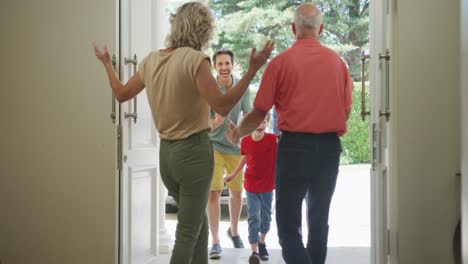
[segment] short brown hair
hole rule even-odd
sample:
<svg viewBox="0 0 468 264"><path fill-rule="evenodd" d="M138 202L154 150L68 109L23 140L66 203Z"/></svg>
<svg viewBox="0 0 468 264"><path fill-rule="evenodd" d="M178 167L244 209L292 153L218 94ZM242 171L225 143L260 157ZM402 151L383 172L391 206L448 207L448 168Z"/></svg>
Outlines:
<svg viewBox="0 0 468 264"><path fill-rule="evenodd" d="M216 60L217 56L225 54L225 55L229 55L231 59L231 63L234 63L234 54L231 50L227 49L219 49L221 50L217 50L213 55L212 60L214 64L216 64Z"/></svg>

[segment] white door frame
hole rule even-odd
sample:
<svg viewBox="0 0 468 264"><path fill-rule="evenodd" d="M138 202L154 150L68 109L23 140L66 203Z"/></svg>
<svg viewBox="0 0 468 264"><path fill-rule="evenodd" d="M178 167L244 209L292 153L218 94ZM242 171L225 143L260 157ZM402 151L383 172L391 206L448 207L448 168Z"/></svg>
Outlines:
<svg viewBox="0 0 468 264"><path fill-rule="evenodd" d="M143 264L156 262L160 245L159 237L161 218L160 213L161 201L161 187L159 173L159 138L155 129L145 89L133 99L120 105L120 115L119 122L122 140L121 145L120 198L121 203L120 218L120 264ZM154 16L153 10L158 1L144 0L121 0L121 14L120 19L121 47L120 68L121 80L125 83L136 71L137 66L145 56L153 50Z"/></svg>
<svg viewBox="0 0 468 264"><path fill-rule="evenodd" d="M371 264L382 264L387 263L390 252L390 233L388 219L388 165L387 123L384 116L379 116L380 112L385 111L387 93L385 85L390 76L385 76L386 70L385 60L379 59L379 54L385 55L385 50L391 46L391 0L384 1L370 1L370 51L371 57L369 67L370 71L371 103L371 128L372 154L371 191ZM153 1L152 10L151 22L152 26L151 49L156 50L164 46L163 41L168 29L167 15L165 13L168 0ZM156 240L155 245L163 253L168 253L170 246L170 239L165 228L164 221L165 188L159 180L155 186L158 191L156 210L156 222L159 227L160 238ZM160 245L161 239L165 241Z"/></svg>
<svg viewBox="0 0 468 264"><path fill-rule="evenodd" d="M151 49L154 51L161 49L165 47L165 41L167 34L169 31L169 18L166 11L168 4L168 0L157 0L152 2L151 23L152 27L151 32ZM172 248L173 241L171 233L169 234L165 224L165 203L167 195L167 190L163 184L158 172L158 177L157 186L159 203L157 206L157 218L156 216L157 226L159 227L157 244L156 245L159 251L159 254L169 254ZM159 143L157 155L159 161Z"/></svg>
<svg viewBox="0 0 468 264"><path fill-rule="evenodd" d="M388 127L391 121L390 110L391 66L392 14L391 0L379 1L375 0L370 2L370 33L370 61L369 65L370 77L370 89L371 105L370 124L371 146L371 161L372 165L371 172L371 264L384 264L388 263L391 252L391 243L390 239L393 235L389 227L389 216L388 212L389 198L388 159L389 155L388 132Z"/></svg>
<svg viewBox="0 0 468 264"><path fill-rule="evenodd" d="M461 45L461 92L461 105L462 109L461 114L461 139L462 143L461 150L461 161L462 171L461 169L462 179L461 211L462 226L468 227L468 106L466 103L468 100L468 75L466 74L468 71L468 0L462 0L461 3ZM462 263L468 263L468 228L462 228Z"/></svg>

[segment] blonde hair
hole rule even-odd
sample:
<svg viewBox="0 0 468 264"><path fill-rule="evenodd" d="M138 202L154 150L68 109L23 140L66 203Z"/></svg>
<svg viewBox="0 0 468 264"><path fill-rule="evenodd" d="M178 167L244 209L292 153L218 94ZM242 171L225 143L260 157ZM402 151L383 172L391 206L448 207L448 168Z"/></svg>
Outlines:
<svg viewBox="0 0 468 264"><path fill-rule="evenodd" d="M214 22L213 15L209 7L204 4L197 2L188 2L179 7L176 13L171 15L170 21L171 27L170 33L167 38L166 43L168 48L174 49L185 46L190 47L196 50L201 50L207 47L208 43L211 39L214 27Z"/></svg>

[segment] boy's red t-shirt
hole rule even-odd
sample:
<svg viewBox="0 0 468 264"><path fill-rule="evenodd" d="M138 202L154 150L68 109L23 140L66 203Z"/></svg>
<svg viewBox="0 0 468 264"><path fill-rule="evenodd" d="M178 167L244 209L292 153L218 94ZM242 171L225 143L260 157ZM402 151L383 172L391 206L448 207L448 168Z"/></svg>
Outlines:
<svg viewBox="0 0 468 264"><path fill-rule="evenodd" d="M241 155L247 156L246 165L246 169L244 175L244 187L247 192L255 193L270 192L274 190L275 185L274 181L275 175L275 166L277 143L277 138L275 134L265 133L263 138L258 141L254 141L251 136L245 137L241 140Z"/></svg>

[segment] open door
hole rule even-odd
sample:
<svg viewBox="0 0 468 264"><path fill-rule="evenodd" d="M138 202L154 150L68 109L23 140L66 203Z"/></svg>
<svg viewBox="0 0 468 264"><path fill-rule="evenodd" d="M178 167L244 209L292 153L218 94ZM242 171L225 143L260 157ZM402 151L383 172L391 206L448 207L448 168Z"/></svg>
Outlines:
<svg viewBox="0 0 468 264"><path fill-rule="evenodd" d="M154 125L152 115L147 98L146 89L131 100L119 106L119 120L118 133L121 139L119 143L120 191L120 237L121 259L120 264L139 264L156 263L161 247L166 246L161 244L161 235L164 216L164 189L159 176L159 137ZM162 20L165 16L165 1L139 0L121 0L121 42L120 71L121 81L126 82L138 69L138 65L144 57L152 51L162 48L167 25L167 20Z"/></svg>
<svg viewBox="0 0 468 264"><path fill-rule="evenodd" d="M82 0L78 1L44 0L40 1L2 1L0 12L0 31L2 35L0 46L3 51L1 71L2 91L0 108L3 115L0 135L0 204L0 262L5 264L46 263L50 264L117 263L118 249L117 209L116 126L109 117L112 111L112 94L104 69L93 53L92 43L95 39L100 45L106 42L111 53L118 52L117 37L117 0Z"/></svg>
<svg viewBox="0 0 468 264"><path fill-rule="evenodd" d="M390 104L390 94L391 80L390 76L391 50L391 27L392 15L391 0L378 1L374 0L370 2L370 61L369 65L370 77L370 88L371 106L370 117L372 166L371 173L371 241L372 248L371 253L371 263L376 264L386 264L389 260L391 246L390 241L392 234L389 228L388 205L389 200L388 191L389 184L388 173L388 126L391 121Z"/></svg>

